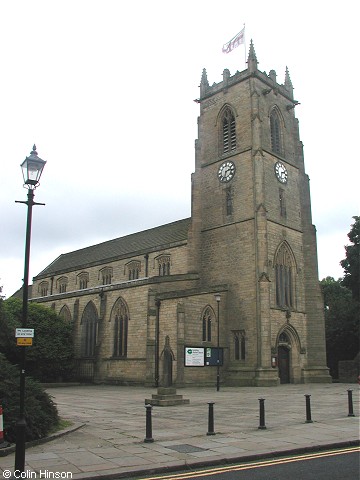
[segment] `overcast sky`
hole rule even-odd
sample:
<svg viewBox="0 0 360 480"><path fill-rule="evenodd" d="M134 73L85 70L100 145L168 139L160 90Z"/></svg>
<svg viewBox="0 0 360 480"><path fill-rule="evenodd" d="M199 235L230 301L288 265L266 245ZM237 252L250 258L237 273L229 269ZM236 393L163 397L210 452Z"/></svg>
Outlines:
<svg viewBox="0 0 360 480"><path fill-rule="evenodd" d="M26 219L26 206L14 201L26 199L20 166L35 142L39 156L47 161L39 187L35 190L35 201L47 204L33 208L30 278L36 275L60 254L190 216L190 176L194 169L194 142L197 132L199 86L202 70L206 67L210 84L221 81L224 67L233 74L246 68L245 60L252 37L261 71L276 70L279 83L283 83L287 65L294 88L294 96L300 103L295 112L300 124L300 136L304 146L306 172L310 177L313 219L317 229L320 278L344 276L339 261L345 257L344 246L349 243L347 236L354 215L359 215L359 155L356 147L359 134L359 94L358 19L355 0L280 1L204 0L187 1L139 0L132 2L117 0L0 0L0 86L1 186L0 283L7 298L22 286ZM240 31L245 22L246 43L227 55L221 52L222 45Z"/></svg>

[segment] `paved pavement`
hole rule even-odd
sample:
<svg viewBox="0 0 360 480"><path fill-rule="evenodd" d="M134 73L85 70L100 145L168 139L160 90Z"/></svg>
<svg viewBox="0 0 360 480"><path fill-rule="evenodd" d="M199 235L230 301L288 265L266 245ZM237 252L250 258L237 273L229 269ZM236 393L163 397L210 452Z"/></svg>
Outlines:
<svg viewBox="0 0 360 480"><path fill-rule="evenodd" d="M196 388L178 389L177 393L190 400L190 404L177 406L152 408L152 432L153 442L144 442L146 435L146 410L143 401L157 391L151 388L111 386L74 386L49 389L62 417L72 421L74 430L43 444L26 448L26 464L27 478L51 478L52 473L62 473L64 478L83 479L106 478L127 478L152 472L171 472L177 469L256 458L311 448L318 446L348 445L359 441L359 386L355 384L311 384L307 385L284 385L266 388L246 387L238 388L222 387L218 393L215 388ZM0 458L0 479L6 476L8 470L14 471L14 452ZM214 435L208 435L208 402L214 402ZM259 398L265 398L265 429L259 429ZM311 422L307 422L305 395L311 395ZM348 416L348 389L352 390L354 417ZM47 471L51 476L44 477Z"/></svg>

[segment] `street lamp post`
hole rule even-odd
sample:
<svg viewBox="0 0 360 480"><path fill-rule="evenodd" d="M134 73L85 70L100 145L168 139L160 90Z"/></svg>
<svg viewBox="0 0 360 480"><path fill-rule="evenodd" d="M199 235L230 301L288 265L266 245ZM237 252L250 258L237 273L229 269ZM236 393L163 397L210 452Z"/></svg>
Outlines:
<svg viewBox="0 0 360 480"><path fill-rule="evenodd" d="M28 189L28 201L16 201L16 203L23 203L27 205L27 214L26 235L24 268L23 289L22 320L22 328L26 328L27 324L28 308L28 285L29 269L30 247L31 232L32 210L33 205L45 205L43 204L34 202L34 189L38 186L41 175L46 162L38 157L35 144L30 154L21 165L24 181L24 188ZM20 473L25 471L25 443L26 431L25 408L25 388L26 366L26 347L22 346L20 361L20 394L19 417L16 428L15 470Z"/></svg>
<svg viewBox="0 0 360 480"><path fill-rule="evenodd" d="M216 295L215 293L215 299L217 303L217 379L216 388L218 392L220 389L220 304L221 296L218 292Z"/></svg>

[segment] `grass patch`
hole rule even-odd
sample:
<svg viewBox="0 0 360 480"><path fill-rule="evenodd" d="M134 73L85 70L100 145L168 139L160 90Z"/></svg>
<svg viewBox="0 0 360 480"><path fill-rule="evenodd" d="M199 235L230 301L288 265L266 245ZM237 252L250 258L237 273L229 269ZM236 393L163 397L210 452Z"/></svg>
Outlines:
<svg viewBox="0 0 360 480"><path fill-rule="evenodd" d="M60 418L58 423L49 431L49 434L53 434L70 427L74 424L73 423L72 421L61 418Z"/></svg>

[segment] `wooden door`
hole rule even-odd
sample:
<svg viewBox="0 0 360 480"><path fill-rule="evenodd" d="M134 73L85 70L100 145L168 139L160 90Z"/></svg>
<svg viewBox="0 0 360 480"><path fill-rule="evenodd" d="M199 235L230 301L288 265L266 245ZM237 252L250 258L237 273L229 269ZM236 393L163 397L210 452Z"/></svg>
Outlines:
<svg viewBox="0 0 360 480"><path fill-rule="evenodd" d="M289 366L290 360L289 349L284 346L279 346L278 349L278 364L280 383L283 384L290 383L290 364Z"/></svg>

